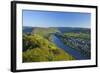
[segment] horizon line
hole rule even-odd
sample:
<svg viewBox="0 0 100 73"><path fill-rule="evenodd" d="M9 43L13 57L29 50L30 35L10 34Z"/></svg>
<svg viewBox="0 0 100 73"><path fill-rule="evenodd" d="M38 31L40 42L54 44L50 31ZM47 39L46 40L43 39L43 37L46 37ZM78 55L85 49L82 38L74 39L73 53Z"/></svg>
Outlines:
<svg viewBox="0 0 100 73"><path fill-rule="evenodd" d="M90 27L70 27L70 28L90 28ZM52 27L41 27L41 26L35 26L39 28L52 28ZM34 26L23 26L23 27L34 27ZM64 27L63 25L62 27ZM68 26L69 27L69 26Z"/></svg>

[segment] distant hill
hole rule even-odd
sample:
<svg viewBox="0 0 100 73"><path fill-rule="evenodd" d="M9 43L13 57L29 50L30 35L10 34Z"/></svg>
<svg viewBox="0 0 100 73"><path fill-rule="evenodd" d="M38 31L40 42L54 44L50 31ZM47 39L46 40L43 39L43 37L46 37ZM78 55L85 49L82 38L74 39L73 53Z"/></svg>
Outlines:
<svg viewBox="0 0 100 73"><path fill-rule="evenodd" d="M46 28L42 27L29 27L25 26L24 28L23 26L23 32L26 33L33 34L37 34L35 33L42 35L46 35L48 33L52 33L59 32L63 33L68 32L74 32L78 33L79 32L84 32L82 33L86 32L84 33L90 33L92 31L88 28L81 28L67 27L50 27Z"/></svg>
<svg viewBox="0 0 100 73"><path fill-rule="evenodd" d="M59 31L63 33L66 32L77 32L75 33L80 32L84 32L87 33L85 32L90 33L90 29L88 28L80 28L68 27L56 27Z"/></svg>
<svg viewBox="0 0 100 73"><path fill-rule="evenodd" d="M23 29L23 33L31 33L33 29L33 27L23 26L22 31Z"/></svg>

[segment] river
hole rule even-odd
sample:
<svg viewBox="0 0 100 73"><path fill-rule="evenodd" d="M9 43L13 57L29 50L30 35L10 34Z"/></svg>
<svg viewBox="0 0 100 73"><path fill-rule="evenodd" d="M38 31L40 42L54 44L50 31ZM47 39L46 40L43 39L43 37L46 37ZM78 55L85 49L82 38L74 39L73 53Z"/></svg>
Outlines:
<svg viewBox="0 0 100 73"><path fill-rule="evenodd" d="M87 59L87 57L83 55L78 51L64 44L60 39L58 39L60 38L55 35L53 35L52 38L52 42L53 42L60 48L64 50L68 53L70 54L78 60L82 60Z"/></svg>

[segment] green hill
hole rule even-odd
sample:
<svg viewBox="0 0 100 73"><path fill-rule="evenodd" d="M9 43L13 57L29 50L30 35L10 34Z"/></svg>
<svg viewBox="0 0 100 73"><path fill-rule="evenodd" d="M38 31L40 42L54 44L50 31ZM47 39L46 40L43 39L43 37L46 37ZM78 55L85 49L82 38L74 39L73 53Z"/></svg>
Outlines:
<svg viewBox="0 0 100 73"><path fill-rule="evenodd" d="M23 45L24 43L23 48L23 56L22 54L23 58L23 62L35 62L50 61L63 61L70 60L74 60L75 58L70 55L63 50L59 48L53 43L49 41L42 36L38 35L40 34L26 35L24 33L23 38ZM42 29L38 30L40 31L41 30L42 32Z"/></svg>

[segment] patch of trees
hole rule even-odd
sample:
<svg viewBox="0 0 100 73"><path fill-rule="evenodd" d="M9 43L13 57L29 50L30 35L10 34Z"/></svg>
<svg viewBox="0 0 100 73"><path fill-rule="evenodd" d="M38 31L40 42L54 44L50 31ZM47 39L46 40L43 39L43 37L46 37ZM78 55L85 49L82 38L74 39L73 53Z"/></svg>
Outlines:
<svg viewBox="0 0 100 73"><path fill-rule="evenodd" d="M59 48L53 43L49 41L45 38L37 34L30 35L24 34L23 35L23 53L22 58L23 56L23 62L34 62L49 61L59 61L64 60L62 61L67 60L74 60L75 58L71 56L71 55L67 53L63 50Z"/></svg>

